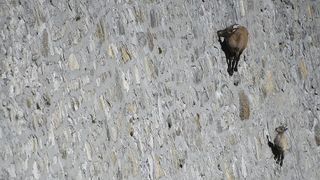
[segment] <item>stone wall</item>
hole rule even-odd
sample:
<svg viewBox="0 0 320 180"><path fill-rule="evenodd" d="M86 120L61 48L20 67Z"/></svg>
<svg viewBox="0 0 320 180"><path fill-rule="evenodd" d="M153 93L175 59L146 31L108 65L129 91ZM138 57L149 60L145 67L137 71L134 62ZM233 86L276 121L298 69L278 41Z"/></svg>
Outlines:
<svg viewBox="0 0 320 180"><path fill-rule="evenodd" d="M79 0L60 1L52 0L0 0L0 179L215 179L317 179L320 175L320 34L320 12L318 0L175 0L95 0L91 1ZM248 46L241 57L239 71L232 77L228 76L226 59L217 40L216 31L236 22L247 27L249 32ZM287 124L290 149L286 152L283 167L276 165L265 135L276 136L274 129L281 124Z"/></svg>

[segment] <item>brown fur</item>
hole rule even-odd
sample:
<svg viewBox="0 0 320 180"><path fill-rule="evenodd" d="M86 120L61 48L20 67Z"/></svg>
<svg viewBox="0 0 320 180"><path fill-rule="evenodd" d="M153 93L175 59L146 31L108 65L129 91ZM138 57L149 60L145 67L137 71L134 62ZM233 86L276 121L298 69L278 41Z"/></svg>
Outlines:
<svg viewBox="0 0 320 180"><path fill-rule="evenodd" d="M246 28L242 26L235 24L217 32L219 40L220 43L223 51L225 52L227 60L228 66L228 72L230 76L232 76L234 71L237 71L238 62L242 53L247 46L248 38L248 32ZM225 41L221 41L221 37L223 37Z"/></svg>

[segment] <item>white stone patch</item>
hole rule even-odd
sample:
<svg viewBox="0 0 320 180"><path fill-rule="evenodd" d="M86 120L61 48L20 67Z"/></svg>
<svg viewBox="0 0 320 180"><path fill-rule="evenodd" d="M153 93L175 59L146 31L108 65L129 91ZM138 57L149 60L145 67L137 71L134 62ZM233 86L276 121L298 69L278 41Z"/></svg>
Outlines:
<svg viewBox="0 0 320 180"><path fill-rule="evenodd" d="M241 16L245 16L245 11L244 4L243 0L240 0L240 14Z"/></svg>
<svg viewBox="0 0 320 180"><path fill-rule="evenodd" d="M54 111L51 115L51 121L52 125L55 129L59 127L61 123L61 112L60 114L59 110Z"/></svg>
<svg viewBox="0 0 320 180"><path fill-rule="evenodd" d="M110 130L111 139L114 141L116 141L117 137L117 131L115 127L111 127Z"/></svg>
<svg viewBox="0 0 320 180"><path fill-rule="evenodd" d="M255 137L254 136L255 146L256 152L256 156L259 161L260 158L260 145L258 139Z"/></svg>
<svg viewBox="0 0 320 180"><path fill-rule="evenodd" d="M138 66L134 66L134 73L135 79L137 84L140 84L140 76L139 71L137 67Z"/></svg>
<svg viewBox="0 0 320 180"><path fill-rule="evenodd" d="M31 155L33 148L33 144L32 139L28 139L28 141L24 143L24 147L23 150L27 156L31 156Z"/></svg>
<svg viewBox="0 0 320 180"><path fill-rule="evenodd" d="M76 111L79 109L80 104L78 99L76 98L72 98L71 104L73 109Z"/></svg>
<svg viewBox="0 0 320 180"><path fill-rule="evenodd" d="M96 61L94 61L92 62L93 68L95 71L97 68Z"/></svg>
<svg viewBox="0 0 320 180"><path fill-rule="evenodd" d="M73 80L70 82L69 83L67 87L68 87L68 91L72 91L76 90L80 88L80 82L76 79L77 80Z"/></svg>
<svg viewBox="0 0 320 180"><path fill-rule="evenodd" d="M23 161L23 165L22 166L24 171L27 171L28 167L29 158L28 157Z"/></svg>
<svg viewBox="0 0 320 180"><path fill-rule="evenodd" d="M94 40L92 40L92 36L89 41L89 51L90 53L94 51L96 48Z"/></svg>
<svg viewBox="0 0 320 180"><path fill-rule="evenodd" d="M154 165L153 161L154 163L152 156L149 155L148 157L149 171L150 175L148 176L153 177L154 177Z"/></svg>
<svg viewBox="0 0 320 180"><path fill-rule="evenodd" d="M57 91L59 88L60 87L59 76L57 76L56 72L53 72L53 83L54 91Z"/></svg>
<svg viewBox="0 0 320 180"><path fill-rule="evenodd" d="M38 149L38 142L36 137L33 137L32 140L32 149L33 153L36 153Z"/></svg>
<svg viewBox="0 0 320 180"><path fill-rule="evenodd" d="M101 81L101 80L102 79L98 78L97 77L96 82L97 87L100 87Z"/></svg>
<svg viewBox="0 0 320 180"><path fill-rule="evenodd" d="M103 110L106 114L107 109L105 104L104 97L102 94L99 98L99 101L101 110Z"/></svg>
<svg viewBox="0 0 320 180"><path fill-rule="evenodd" d="M55 53L61 56L63 55L63 49L59 47L55 47L53 48Z"/></svg>
<svg viewBox="0 0 320 180"><path fill-rule="evenodd" d="M14 87L15 86L11 85L9 87L9 97L13 98L15 96L14 91Z"/></svg>
<svg viewBox="0 0 320 180"><path fill-rule="evenodd" d="M10 164L9 168L7 168L8 174L9 172L10 177L15 178L16 176L16 172L15 165L14 164Z"/></svg>
<svg viewBox="0 0 320 180"><path fill-rule="evenodd" d="M241 164L241 168L243 176L246 178L247 176L246 164L244 159L242 155Z"/></svg>
<svg viewBox="0 0 320 180"><path fill-rule="evenodd" d="M78 70L80 67L75 55L73 53L71 54L70 55L68 59L68 65L70 70Z"/></svg>
<svg viewBox="0 0 320 180"><path fill-rule="evenodd" d="M45 28L46 29L47 28L45 23L42 23L39 27L39 32L43 32Z"/></svg>
<svg viewBox="0 0 320 180"><path fill-rule="evenodd" d="M84 86L90 83L90 79L89 76L83 76L85 77L81 78L81 85Z"/></svg>
<svg viewBox="0 0 320 180"><path fill-rule="evenodd" d="M78 131L77 134L77 141L80 142L81 142L81 132L83 131Z"/></svg>
<svg viewBox="0 0 320 180"><path fill-rule="evenodd" d="M131 22L132 22L136 19L133 11L131 11L133 10L128 8L127 13L128 11L128 21Z"/></svg>
<svg viewBox="0 0 320 180"><path fill-rule="evenodd" d="M53 147L55 144L55 138L53 130L53 126L52 124L49 130L48 139L48 143L52 145Z"/></svg>
<svg viewBox="0 0 320 180"><path fill-rule="evenodd" d="M77 175L76 179L81 180L82 180L82 171L80 169L77 174Z"/></svg>
<svg viewBox="0 0 320 180"><path fill-rule="evenodd" d="M129 90L129 80L128 77L130 76L126 76L123 72L121 72L121 76L123 88L128 92Z"/></svg>
<svg viewBox="0 0 320 180"><path fill-rule="evenodd" d="M92 161L92 153L90 144L87 142L86 141L85 146L86 152L88 160Z"/></svg>
<svg viewBox="0 0 320 180"><path fill-rule="evenodd" d="M220 90L217 90L215 93L216 98L219 99L221 98L222 94Z"/></svg>
<svg viewBox="0 0 320 180"><path fill-rule="evenodd" d="M151 135L148 142L149 145L153 150L154 146L154 140L153 142L154 139L152 138L155 138Z"/></svg>
<svg viewBox="0 0 320 180"><path fill-rule="evenodd" d="M89 83L90 83L90 79L87 75L81 78L81 82L82 84L81 85L83 86Z"/></svg>
<svg viewBox="0 0 320 180"><path fill-rule="evenodd" d="M149 80L149 82L152 78L152 75L153 77L155 71L153 63L147 58L145 58L144 61L145 68L146 74Z"/></svg>
<svg viewBox="0 0 320 180"><path fill-rule="evenodd" d="M109 46L108 50L108 54L111 58L115 58L117 56L118 52L117 48L112 44L110 45Z"/></svg>
<svg viewBox="0 0 320 180"><path fill-rule="evenodd" d="M33 163L33 168L32 172L35 179L39 179L40 177L40 172L38 168L38 166L36 162Z"/></svg>

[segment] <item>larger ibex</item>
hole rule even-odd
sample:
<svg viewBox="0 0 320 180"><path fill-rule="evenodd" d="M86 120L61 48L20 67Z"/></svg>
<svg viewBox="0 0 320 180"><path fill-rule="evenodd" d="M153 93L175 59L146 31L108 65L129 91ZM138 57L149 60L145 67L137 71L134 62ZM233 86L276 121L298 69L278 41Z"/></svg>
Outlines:
<svg viewBox="0 0 320 180"><path fill-rule="evenodd" d="M228 66L228 72L230 76L232 76L234 71L236 72L238 70L237 68L240 57L240 56L246 47L247 46L248 38L248 32L246 28L237 24L234 24L222 30L217 31L217 34L223 51L225 52ZM225 40L221 41L221 37L225 38L223 39Z"/></svg>

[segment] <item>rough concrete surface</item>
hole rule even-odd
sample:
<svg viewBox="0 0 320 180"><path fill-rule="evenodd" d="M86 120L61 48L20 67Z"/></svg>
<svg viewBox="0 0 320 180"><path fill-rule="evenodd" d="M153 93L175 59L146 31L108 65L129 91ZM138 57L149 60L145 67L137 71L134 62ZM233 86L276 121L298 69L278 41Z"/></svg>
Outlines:
<svg viewBox="0 0 320 180"><path fill-rule="evenodd" d="M319 179L320 173L320 0L99 0L0 0L0 179L220 179ZM249 43L239 62L239 72L230 77L227 72L227 63L215 32L237 22L247 27L249 32ZM266 135L275 136L275 127L286 123L288 127L289 150L285 153L284 163L282 167L275 163L271 150L268 146Z"/></svg>

